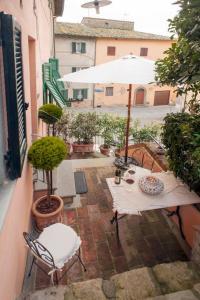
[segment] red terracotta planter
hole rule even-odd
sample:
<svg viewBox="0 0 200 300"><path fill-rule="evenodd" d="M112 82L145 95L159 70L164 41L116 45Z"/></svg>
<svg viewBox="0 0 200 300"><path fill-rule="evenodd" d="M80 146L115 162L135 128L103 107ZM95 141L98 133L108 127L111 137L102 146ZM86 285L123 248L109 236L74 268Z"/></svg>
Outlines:
<svg viewBox="0 0 200 300"><path fill-rule="evenodd" d="M36 221L37 227L41 230L50 225L58 222L62 222L62 215L64 204L62 198L56 195L51 195L50 198L53 199L54 199L59 202L59 204L58 208L54 211L50 213L40 213L37 208L38 205L48 197L46 195L38 199L33 203L32 208L32 213L34 216Z"/></svg>
<svg viewBox="0 0 200 300"><path fill-rule="evenodd" d="M72 144L73 152L76 153L89 153L93 152L94 144L82 144L74 143Z"/></svg>
<svg viewBox="0 0 200 300"><path fill-rule="evenodd" d="M100 145L100 151L103 155L108 156L109 156L110 150L110 148L106 147L103 146L105 145Z"/></svg>

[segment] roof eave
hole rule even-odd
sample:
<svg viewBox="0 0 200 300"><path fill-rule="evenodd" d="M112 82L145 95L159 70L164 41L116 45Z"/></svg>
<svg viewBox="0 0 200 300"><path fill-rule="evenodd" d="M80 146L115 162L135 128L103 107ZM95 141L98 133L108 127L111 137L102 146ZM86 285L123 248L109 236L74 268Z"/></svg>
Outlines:
<svg viewBox="0 0 200 300"><path fill-rule="evenodd" d="M57 17L62 16L64 9L64 4L65 0L54 0L54 16Z"/></svg>

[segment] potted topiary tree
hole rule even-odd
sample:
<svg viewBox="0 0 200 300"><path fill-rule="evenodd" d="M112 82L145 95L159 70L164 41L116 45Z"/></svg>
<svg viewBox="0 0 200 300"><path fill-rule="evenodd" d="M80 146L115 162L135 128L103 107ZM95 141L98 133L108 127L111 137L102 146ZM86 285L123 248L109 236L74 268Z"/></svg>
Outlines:
<svg viewBox="0 0 200 300"><path fill-rule="evenodd" d="M42 229L50 224L60 221L63 208L63 200L59 196L50 194L51 189L50 178L50 173L53 169L59 165L66 155L66 147L64 142L57 137L43 137L33 143L28 152L28 161L32 164L34 168L45 171L46 175L47 185L47 194L34 202L32 208L32 212L36 219L36 222L39 229Z"/></svg>
<svg viewBox="0 0 200 300"><path fill-rule="evenodd" d="M42 122L44 122L48 125L47 129L48 133L49 136L50 134L50 129L52 125L52 135L54 135L55 127L55 123L60 120L60 119L62 115L62 109L56 105L49 103L51 104L46 104L40 107L38 113L38 117L44 121Z"/></svg>
<svg viewBox="0 0 200 300"><path fill-rule="evenodd" d="M93 152L93 145L94 147L93 141L93 137L99 135L100 129L99 123L99 119L98 115L94 112L90 113L90 112L86 113L80 113L75 115L71 123L70 133L70 137L75 137L76 141L72 144L73 150L73 152L85 153L88 152L88 153Z"/></svg>
<svg viewBox="0 0 200 300"><path fill-rule="evenodd" d="M103 137L104 141L104 144L100 145L100 152L104 155L108 156L110 152L110 148L111 146L114 142L114 137L113 139L114 134L114 130L115 118L110 114L102 114L100 117L100 136Z"/></svg>

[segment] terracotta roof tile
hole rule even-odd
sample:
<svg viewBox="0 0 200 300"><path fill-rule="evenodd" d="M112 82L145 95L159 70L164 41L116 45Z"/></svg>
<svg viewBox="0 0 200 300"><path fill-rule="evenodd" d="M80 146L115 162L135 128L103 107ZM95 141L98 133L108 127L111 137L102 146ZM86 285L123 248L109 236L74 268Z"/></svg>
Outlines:
<svg viewBox="0 0 200 300"><path fill-rule="evenodd" d="M96 28L92 28L79 23L71 23L57 22L55 28L55 34L57 35L74 36L80 37L97 38L109 38L130 39L140 39L161 40L170 40L170 37L159 35L148 33L141 32L137 31L118 29L114 29Z"/></svg>

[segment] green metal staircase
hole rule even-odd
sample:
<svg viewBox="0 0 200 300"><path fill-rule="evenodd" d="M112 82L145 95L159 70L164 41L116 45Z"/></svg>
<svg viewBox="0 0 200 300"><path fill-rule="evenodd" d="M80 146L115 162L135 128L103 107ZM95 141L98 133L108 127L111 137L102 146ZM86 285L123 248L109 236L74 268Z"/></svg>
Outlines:
<svg viewBox="0 0 200 300"><path fill-rule="evenodd" d="M60 81L57 79L61 78L59 73L58 70L58 60L56 59L49 59L49 63L45 63L42 65L43 79L43 95L44 103L52 103L54 100L58 106L62 108L66 106L70 107L71 103L68 99L67 95L67 91L65 89L64 83Z"/></svg>

